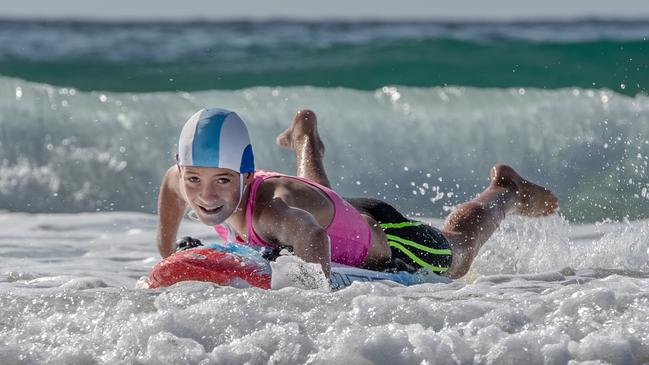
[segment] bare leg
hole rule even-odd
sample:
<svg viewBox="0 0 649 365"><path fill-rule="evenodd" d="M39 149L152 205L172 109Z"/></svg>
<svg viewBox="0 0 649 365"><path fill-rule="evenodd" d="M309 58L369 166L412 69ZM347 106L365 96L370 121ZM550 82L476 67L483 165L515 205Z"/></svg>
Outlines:
<svg viewBox="0 0 649 365"><path fill-rule="evenodd" d="M306 109L298 112L292 121L292 125L279 135L276 140L277 144L281 147L294 150L296 155L296 176L307 178L325 186L331 187L323 163L325 148L319 136L317 129L317 117L313 111ZM378 268L390 261L391 257L391 252L384 233L377 222L371 217L361 214L369 225L372 232L372 242L367 256L363 263L364 268Z"/></svg>
<svg viewBox="0 0 649 365"><path fill-rule="evenodd" d="M534 217L548 215L554 212L558 207L558 199L548 190L524 179L510 167L505 165L497 165L491 169L491 185L475 199L459 206L447 217L441 229L450 242L453 254L453 263L447 274L455 279L466 274L482 246L494 232L507 214L511 213ZM296 162L297 176L308 178L330 188L323 162L325 148L317 132L317 119L315 113L309 110L303 110L298 112L294 118L291 126L277 137L277 144L285 148L294 149L296 154ZM375 220L363 214L372 231L372 245L363 266L367 268L379 267L391 258L391 253L384 233Z"/></svg>
<svg viewBox="0 0 649 365"><path fill-rule="evenodd" d="M313 111L306 109L298 111L293 120L292 125L278 136L276 140L277 144L281 147L294 150L296 155L296 176L307 178L330 188L330 184L323 163L325 149L317 130L317 117Z"/></svg>
<svg viewBox="0 0 649 365"><path fill-rule="evenodd" d="M556 211L558 207L558 200L548 189L525 180L510 167L505 165L495 165L491 171L491 182L488 188L474 200L460 205L448 216L442 227L443 234L449 239L453 254L453 262L448 272L449 277L457 278L466 274L482 246L493 233L508 213L511 213L534 217L549 215Z"/></svg>

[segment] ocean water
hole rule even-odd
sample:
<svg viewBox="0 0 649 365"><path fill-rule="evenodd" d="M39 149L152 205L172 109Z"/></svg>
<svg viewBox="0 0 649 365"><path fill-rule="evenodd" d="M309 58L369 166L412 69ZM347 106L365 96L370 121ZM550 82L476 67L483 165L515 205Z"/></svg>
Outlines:
<svg viewBox="0 0 649 365"><path fill-rule="evenodd" d="M497 163L508 163L529 178L552 188L562 201L562 214L573 222L593 222L605 219L638 219L649 218L649 96L642 94L628 96L609 90L570 88L551 90L525 88L425 87L386 86L372 91L304 86L255 88L185 92L126 93L96 91L88 92L0 76L0 206L10 210L35 212L128 211L155 212L158 185L165 170L173 164L179 132L186 119L201 107L217 105L237 111L249 125L257 167L295 173L294 153L277 148L274 137L287 127L298 108L310 107L319 115L321 135L328 149L325 160L332 185L345 196L373 195L392 202L409 215L443 218L451 207L471 198L488 184L489 168Z"/></svg>
<svg viewBox="0 0 649 365"><path fill-rule="evenodd" d="M104 364L127 363L263 364L324 363L385 364L649 364L649 98L646 87L649 83L649 22L589 20L569 22L488 23L431 22L259 22L127 23L57 22L1 20L0 33L0 364ZM454 206L471 198L487 185L489 168L496 163L509 163L525 176L554 190L561 200L560 214L541 219L509 217L483 248L467 277L452 283L403 287L381 283L360 283L336 292L292 288L270 291L218 287L207 283L183 283L166 289L139 289L136 284L160 258L155 247L156 202L161 174L174 163L175 143L184 121L199 108L216 105L236 110L248 122L258 167L294 172L293 153L279 149L273 141L300 108L310 107L318 114L321 135L327 147L325 163L334 188L346 196L374 196L387 200L409 216L439 224ZM213 230L187 219L178 233L216 241Z"/></svg>
<svg viewBox="0 0 649 365"><path fill-rule="evenodd" d="M582 363L641 364L649 362L649 221L579 225L570 224L556 216L537 220L511 217L485 246L467 277L449 284L429 284L405 287L376 283L358 283L336 292L290 288L270 291L219 287L207 283L185 282L166 289L135 289L136 283L159 258L153 244L156 216L143 213L107 212L101 213L53 214L3 213L0 217L3 233L0 237L0 364L140 363L263 364L323 363L388 364L436 363L441 364L575 364ZM208 240L214 238L207 228L188 220L181 227L182 233Z"/></svg>
<svg viewBox="0 0 649 365"><path fill-rule="evenodd" d="M583 88L607 88L630 96L647 89L649 82L649 22L590 20L570 22L481 23L443 22L347 22L325 21L307 22L285 21L248 22L110 23L26 21L0 21L0 74L28 80L75 87L79 89L141 92L239 89L258 86L282 86L303 85L371 90L387 85L426 86L456 85L490 87L523 86L541 88L578 87Z"/></svg>

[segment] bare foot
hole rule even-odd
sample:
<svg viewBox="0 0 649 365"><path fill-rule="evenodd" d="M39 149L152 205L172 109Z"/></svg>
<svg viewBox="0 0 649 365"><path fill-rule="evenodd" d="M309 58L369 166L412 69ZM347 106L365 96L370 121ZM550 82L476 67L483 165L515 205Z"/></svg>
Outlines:
<svg viewBox="0 0 649 365"><path fill-rule="evenodd" d="M316 115L313 111L306 109L297 112L294 118L291 126L277 136L276 143L281 147L288 149L296 149L295 143L298 143L310 138L314 143L316 150L321 156L324 155L325 149L317 130L317 119Z"/></svg>
<svg viewBox="0 0 649 365"><path fill-rule="evenodd" d="M515 193L519 200L514 204L515 208L514 213L526 216L534 217L550 215L558 209L559 205L558 199L550 190L524 179L512 168L506 165L495 165L491 171L491 183L507 189Z"/></svg>

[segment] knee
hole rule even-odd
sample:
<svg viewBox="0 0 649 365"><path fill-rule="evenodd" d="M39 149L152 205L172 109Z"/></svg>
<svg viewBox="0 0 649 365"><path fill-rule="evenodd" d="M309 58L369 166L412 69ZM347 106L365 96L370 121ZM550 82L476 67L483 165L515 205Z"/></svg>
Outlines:
<svg viewBox="0 0 649 365"><path fill-rule="evenodd" d="M450 278L455 280L461 278L467 274L469 270L469 268L465 266L458 266L456 267L452 267L447 271L445 275Z"/></svg>
<svg viewBox="0 0 649 365"><path fill-rule="evenodd" d="M459 205L449 216L444 223L443 229L452 232L466 232L476 228L485 221L489 214L488 209L481 204L473 201Z"/></svg>
<svg viewBox="0 0 649 365"><path fill-rule="evenodd" d="M471 252L467 252L461 247L457 246L453 248L453 257L451 265L445 275L453 279L457 279L462 277L467 274L470 268L473 261L473 255Z"/></svg>

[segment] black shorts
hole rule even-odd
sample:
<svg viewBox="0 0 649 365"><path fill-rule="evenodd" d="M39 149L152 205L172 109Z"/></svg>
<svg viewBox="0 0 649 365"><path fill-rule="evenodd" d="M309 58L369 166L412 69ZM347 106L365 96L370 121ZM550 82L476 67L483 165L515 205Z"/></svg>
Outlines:
<svg viewBox="0 0 649 365"><path fill-rule="evenodd" d="M439 230L426 223L407 219L393 207L381 200L370 198L344 198L362 214L368 215L378 222L386 235L392 254L392 260L387 270L393 270L414 272L423 267L437 273L444 273L449 269L452 262L452 254L449 242Z"/></svg>

